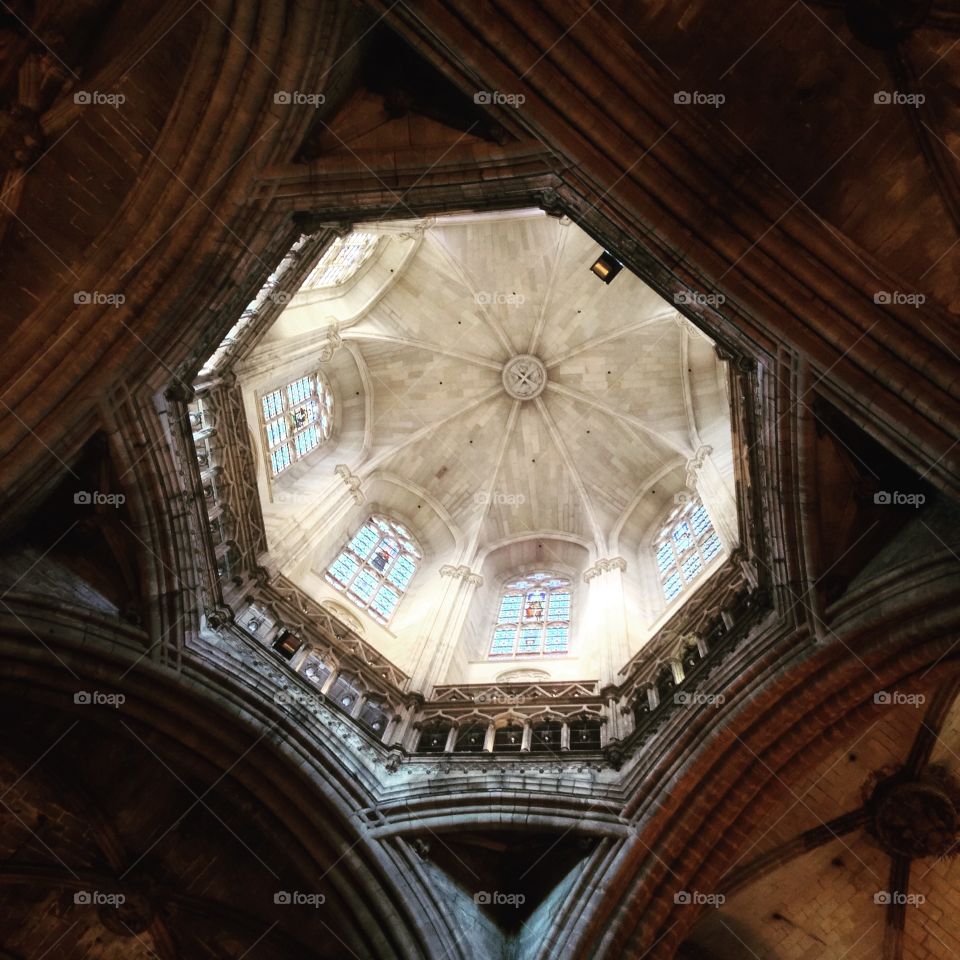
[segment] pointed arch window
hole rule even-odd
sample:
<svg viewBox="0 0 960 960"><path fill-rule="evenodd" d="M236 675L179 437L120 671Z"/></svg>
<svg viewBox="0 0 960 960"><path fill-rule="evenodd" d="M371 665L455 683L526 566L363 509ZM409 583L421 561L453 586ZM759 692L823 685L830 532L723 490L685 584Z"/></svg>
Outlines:
<svg viewBox="0 0 960 960"><path fill-rule="evenodd" d="M490 657L513 657L533 655L565 654L569 649L571 593L570 580L548 572L539 572L508 582L502 592L490 650Z"/></svg>
<svg viewBox="0 0 960 960"><path fill-rule="evenodd" d="M368 612L375 620L385 625L389 622L412 579L422 558L422 553L410 533L401 525L382 516L372 516L358 530L327 570L325 578L357 607Z"/></svg>
<svg viewBox="0 0 960 960"><path fill-rule="evenodd" d="M260 398L261 415L271 473L275 477L296 461L326 442L332 433L334 400L329 384L323 374L319 373L303 376L283 386L270 391Z"/></svg>
<svg viewBox="0 0 960 960"><path fill-rule="evenodd" d="M691 498L686 502L678 505L670 514L655 543L654 549L657 568L665 599L670 603L701 576L709 564L721 552L721 543L706 509L698 498Z"/></svg>
<svg viewBox="0 0 960 960"><path fill-rule="evenodd" d="M358 231L354 231L344 237L336 238L324 253L303 284L303 289L317 289L341 285L351 278L373 253L379 239L377 234Z"/></svg>

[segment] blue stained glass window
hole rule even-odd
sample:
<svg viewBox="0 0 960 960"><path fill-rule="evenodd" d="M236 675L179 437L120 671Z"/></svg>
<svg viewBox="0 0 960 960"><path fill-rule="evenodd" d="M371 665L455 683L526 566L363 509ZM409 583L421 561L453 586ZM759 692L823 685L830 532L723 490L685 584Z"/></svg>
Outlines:
<svg viewBox="0 0 960 960"><path fill-rule="evenodd" d="M534 573L506 584L500 601L489 654L493 657L522 656L566 653L568 649L571 594L569 580L547 573Z"/></svg>
<svg viewBox="0 0 960 960"><path fill-rule="evenodd" d="M358 607L365 610L380 623L387 624L415 575L418 561L422 555L407 531L384 517L375 516L366 521L354 535L327 572L327 580L339 589L344 590L348 598Z"/></svg>
<svg viewBox="0 0 960 960"><path fill-rule="evenodd" d="M377 579L371 571L363 569L354 580L350 588L351 592L362 601L366 602L371 598L378 583Z"/></svg>
<svg viewBox="0 0 960 960"><path fill-rule="evenodd" d="M301 456L318 445L319 441L317 430L314 425L296 436L296 445L297 451Z"/></svg>
<svg viewBox="0 0 960 960"><path fill-rule="evenodd" d="M303 377L288 385L287 390L288 401L292 405L297 405L307 399L311 394L311 378L307 377Z"/></svg>
<svg viewBox="0 0 960 960"><path fill-rule="evenodd" d="M266 420L268 420L278 415L282 412L282 396L280 390L274 390L262 398L263 413Z"/></svg>
<svg viewBox="0 0 960 960"><path fill-rule="evenodd" d="M287 426L285 421L281 419L273 422L267 425L267 430L268 442L271 447L275 447L287 437Z"/></svg>
<svg viewBox="0 0 960 960"><path fill-rule="evenodd" d="M399 594L394 591L388 586L383 585L377 593L370 607L371 611L374 615L378 614L384 623L388 621L399 600Z"/></svg>
<svg viewBox="0 0 960 960"><path fill-rule="evenodd" d="M360 565L357 561L350 553L343 551L328 571L328 576L331 576L339 582L343 584L348 584Z"/></svg>
<svg viewBox="0 0 960 960"><path fill-rule="evenodd" d="M390 582L395 584L399 589L404 590L411 580L416 568L411 560L407 557L401 556L397 560L388 578Z"/></svg>
<svg viewBox="0 0 960 960"><path fill-rule="evenodd" d="M333 422L333 395L323 375L319 374L301 377L282 388L275 389L261 397L261 411L269 461L274 477L294 462L325 443L331 437Z"/></svg>
<svg viewBox="0 0 960 960"><path fill-rule="evenodd" d="M504 628L502 627L495 630L491 652L494 655L512 654L513 652L516 632L514 628Z"/></svg>
<svg viewBox="0 0 960 960"><path fill-rule="evenodd" d="M291 463L290 452L287 447L281 447L271 453L271 462L273 469L275 475Z"/></svg>
<svg viewBox="0 0 960 960"><path fill-rule="evenodd" d="M721 552L721 544L705 507L699 500L691 499L677 507L668 518L655 545L655 561L666 600L670 602L677 598L685 588L704 572L709 562Z"/></svg>
<svg viewBox="0 0 960 960"><path fill-rule="evenodd" d="M353 539L349 545L350 549L359 556L364 559L368 558L379 541L379 537L376 530L368 523L363 526Z"/></svg>

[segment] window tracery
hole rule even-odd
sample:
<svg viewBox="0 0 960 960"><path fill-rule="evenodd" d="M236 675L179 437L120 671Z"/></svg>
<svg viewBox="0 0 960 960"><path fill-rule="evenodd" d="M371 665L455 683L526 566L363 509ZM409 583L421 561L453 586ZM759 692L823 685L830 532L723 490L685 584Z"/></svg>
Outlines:
<svg viewBox="0 0 960 960"><path fill-rule="evenodd" d="M365 610L376 620L385 625L389 622L400 600L407 590L422 558L422 553L409 532L401 525L381 516L373 516L362 525L327 570L326 579L360 609Z"/></svg>
<svg viewBox="0 0 960 960"><path fill-rule="evenodd" d="M260 397L260 407L268 457L272 475L276 476L292 464L327 441L332 433L334 401L330 386L323 374L303 376Z"/></svg>
<svg viewBox="0 0 960 960"><path fill-rule="evenodd" d="M692 498L685 503L679 505L670 514L655 543L654 550L657 569L664 596L668 603L673 601L699 577L710 563L721 552L721 543L706 509L699 499Z"/></svg>
<svg viewBox="0 0 960 960"><path fill-rule="evenodd" d="M501 657L567 653L569 646L571 594L569 580L547 572L539 572L508 582L502 592L490 650L490 657Z"/></svg>

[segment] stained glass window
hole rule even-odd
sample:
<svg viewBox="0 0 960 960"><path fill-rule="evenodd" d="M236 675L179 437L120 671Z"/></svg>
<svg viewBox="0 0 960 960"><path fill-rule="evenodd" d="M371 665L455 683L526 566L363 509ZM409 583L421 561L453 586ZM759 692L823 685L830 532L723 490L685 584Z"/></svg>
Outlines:
<svg viewBox="0 0 960 960"><path fill-rule="evenodd" d="M328 568L325 579L342 592L358 607L367 611L374 619L383 624L388 624L415 573L422 554L409 532L401 525L381 516L374 516L364 523Z"/></svg>
<svg viewBox="0 0 960 960"><path fill-rule="evenodd" d="M336 239L327 249L303 284L303 289L315 289L340 285L346 282L372 254L379 238L376 234L355 231L344 237Z"/></svg>
<svg viewBox="0 0 960 960"><path fill-rule="evenodd" d="M511 657L533 655L567 653L569 645L571 592L569 580L546 572L539 572L507 583L501 596L497 619L494 627L490 651L490 657Z"/></svg>
<svg viewBox="0 0 960 960"><path fill-rule="evenodd" d="M711 561L720 553L721 545L706 509L698 499L692 498L672 511L655 544L655 558L660 579L666 600L670 603L679 596L687 586L700 576Z"/></svg>
<svg viewBox="0 0 960 960"><path fill-rule="evenodd" d="M262 395L260 399L261 414L272 476L276 476L293 463L328 440L332 432L333 418L333 396L329 384L321 373L298 378L291 383Z"/></svg>

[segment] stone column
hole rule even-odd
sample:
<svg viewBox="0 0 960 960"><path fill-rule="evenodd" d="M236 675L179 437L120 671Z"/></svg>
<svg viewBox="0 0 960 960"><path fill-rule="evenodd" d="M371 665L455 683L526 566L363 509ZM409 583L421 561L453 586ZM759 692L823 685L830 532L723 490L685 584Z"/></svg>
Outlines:
<svg viewBox="0 0 960 960"><path fill-rule="evenodd" d="M623 575L627 565L623 557L600 559L583 573L583 578L588 587L588 603L590 630L596 635L601 653L600 672L600 688L616 685L618 672L629 660L629 643L624 596Z"/></svg>
<svg viewBox="0 0 960 960"><path fill-rule="evenodd" d="M469 605L476 588L484 583L481 575L472 572L468 566L442 565L439 571L440 577L445 579L446 583L432 624L426 635L421 639L419 654L411 675L410 687L429 698L435 685L440 682L445 674L460 636Z"/></svg>
<svg viewBox="0 0 960 960"><path fill-rule="evenodd" d="M695 491L708 512L721 543L727 552L731 551L739 544L737 509L734 493L728 486L712 458L712 449L708 444L699 448L693 458L687 463L686 482L689 489Z"/></svg>

